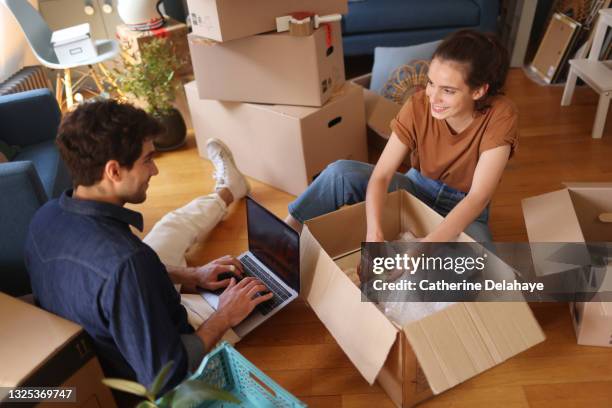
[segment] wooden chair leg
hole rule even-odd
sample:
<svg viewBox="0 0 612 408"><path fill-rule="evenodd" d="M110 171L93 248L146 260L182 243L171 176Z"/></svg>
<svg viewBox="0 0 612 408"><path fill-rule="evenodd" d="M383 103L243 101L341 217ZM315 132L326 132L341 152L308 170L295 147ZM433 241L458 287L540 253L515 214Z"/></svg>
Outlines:
<svg viewBox="0 0 612 408"><path fill-rule="evenodd" d="M90 65L89 66L89 74L92 78L98 90L99 94L103 93L104 89L97 73L94 66Z"/></svg>
<svg viewBox="0 0 612 408"><path fill-rule="evenodd" d="M119 95L120 98L125 98L125 96L123 92L119 89L115 76L105 67L104 63L98 63L97 66L99 68L108 84L110 84L115 92Z"/></svg>
<svg viewBox="0 0 612 408"><path fill-rule="evenodd" d="M66 105L68 110L72 109L74 102L72 86L71 72L70 69L64 69L64 86L66 94Z"/></svg>
<svg viewBox="0 0 612 408"><path fill-rule="evenodd" d="M577 76L575 71L570 67L569 73L567 79L563 94L561 101L561 106L570 106L577 80Z"/></svg>
<svg viewBox="0 0 612 408"><path fill-rule="evenodd" d="M610 103L610 99L612 98L612 92L607 92L600 95L599 101L595 117L594 125L592 131L592 137L597 139L602 138L603 133L606 121L608 111Z"/></svg>
<svg viewBox="0 0 612 408"><path fill-rule="evenodd" d="M61 107L63 102L63 86L61 76L61 71L57 69L56 76L56 85L55 94L56 100L59 106Z"/></svg>

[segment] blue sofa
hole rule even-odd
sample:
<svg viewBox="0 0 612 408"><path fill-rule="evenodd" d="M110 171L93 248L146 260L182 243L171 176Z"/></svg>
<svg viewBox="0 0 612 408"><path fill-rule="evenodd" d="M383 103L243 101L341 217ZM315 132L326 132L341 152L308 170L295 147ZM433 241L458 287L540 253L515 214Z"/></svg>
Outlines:
<svg viewBox="0 0 612 408"><path fill-rule="evenodd" d="M454 31L464 28L472 28L482 31L495 32L499 6L498 0L355 0L349 2L349 13L342 19L344 55L351 56L372 54L376 46L392 47L406 46L434 41L442 38Z"/></svg>
<svg viewBox="0 0 612 408"><path fill-rule="evenodd" d="M40 89L0 97L0 139L9 145L19 146L19 153L9 162L0 164L0 291L16 296L20 296L31 292L29 280L23 257L24 244L29 224L34 214L48 199L57 197L65 189L71 187L71 178L55 144L55 139L61 117L61 112L54 97L48 89Z"/></svg>

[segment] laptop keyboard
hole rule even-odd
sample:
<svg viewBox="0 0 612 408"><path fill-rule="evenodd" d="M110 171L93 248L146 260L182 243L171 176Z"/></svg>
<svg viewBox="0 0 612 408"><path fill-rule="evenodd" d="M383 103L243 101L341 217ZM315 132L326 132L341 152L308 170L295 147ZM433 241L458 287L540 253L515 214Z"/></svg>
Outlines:
<svg viewBox="0 0 612 408"><path fill-rule="evenodd" d="M262 281L264 284L274 295L271 299L258 305L256 308L262 315L266 315L289 298L292 294L282 286L259 266L259 265L248 256L244 256L240 260L244 267L244 275L254 277Z"/></svg>

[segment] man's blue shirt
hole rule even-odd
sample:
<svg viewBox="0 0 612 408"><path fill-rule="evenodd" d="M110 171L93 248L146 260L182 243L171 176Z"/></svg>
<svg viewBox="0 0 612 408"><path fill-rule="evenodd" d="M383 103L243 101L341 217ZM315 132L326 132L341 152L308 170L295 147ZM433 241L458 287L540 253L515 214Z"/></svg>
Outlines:
<svg viewBox="0 0 612 408"><path fill-rule="evenodd" d="M99 359L107 376L134 379L148 386L166 362L174 360L172 375L165 389L178 383L187 375L188 361L185 347L181 340L181 334L193 333L185 310L164 266L155 252L131 232L130 225L142 231L143 219L140 213L110 203L73 199L70 189L57 199L49 201L38 211L30 225L25 251L26 263L32 284L33 294L42 308L80 324L93 339Z"/></svg>

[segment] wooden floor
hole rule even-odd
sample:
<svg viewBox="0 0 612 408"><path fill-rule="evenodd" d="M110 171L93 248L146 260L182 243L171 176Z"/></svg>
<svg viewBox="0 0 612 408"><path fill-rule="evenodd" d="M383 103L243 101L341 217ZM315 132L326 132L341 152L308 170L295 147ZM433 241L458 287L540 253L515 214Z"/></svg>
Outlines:
<svg viewBox="0 0 612 408"><path fill-rule="evenodd" d="M563 87L541 87L526 78L521 70L512 70L507 85L507 93L518 105L520 112L520 148L509 165L492 203L491 228L497 241L527 241L520 203L523 198L561 188L564 181L612 181L612 115L608 115L608 125L601 140L592 140L590 136L597 99L596 94L587 88L577 88L572 107L559 107ZM422 407L612 407L612 348L585 347L576 345L567 304L541 304L532 308L547 337L546 341L494 368L424 403ZM237 347L245 356L288 390L313 407L392 407L391 403L379 386L369 386L340 349L330 334L304 302L296 301L243 340ZM131 207L144 213L146 233L163 214L212 189L212 167L209 162L198 157L194 139L190 138L184 149L160 155L157 161L161 173L152 179L146 204ZM191 264L203 263L225 254L238 254L247 247L244 202L235 205L228 217L222 222L205 242L197 243L189 252L188 259ZM294 197L252 180L252 195L279 216L285 217L287 205Z"/></svg>

